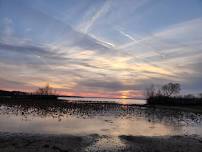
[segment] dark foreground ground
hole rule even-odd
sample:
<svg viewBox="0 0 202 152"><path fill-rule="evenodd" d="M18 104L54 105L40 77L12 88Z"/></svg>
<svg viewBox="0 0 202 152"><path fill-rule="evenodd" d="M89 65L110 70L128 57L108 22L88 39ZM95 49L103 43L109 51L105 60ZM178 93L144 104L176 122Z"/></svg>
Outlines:
<svg viewBox="0 0 202 152"><path fill-rule="evenodd" d="M3 152L62 152L75 152L94 151L98 151L102 152L107 151L115 152L113 151L128 152L134 152L132 151L139 152L201 152L202 148L202 138L195 136L171 136L155 137L133 136L128 136L122 135L117 138L123 143L122 147L117 148L112 146L110 147L92 148L95 144L104 138L108 140L113 137L102 136L96 135L77 136L67 135L38 135L24 134L20 134L0 133L0 151Z"/></svg>
<svg viewBox="0 0 202 152"><path fill-rule="evenodd" d="M153 137L141 136L133 136L123 135L114 137L105 135L92 134L88 135L56 135L34 134L28 134L12 133L0 132L0 152L88 152L93 151L106 152L113 152L117 151L122 152L202 152L202 137L194 135L186 136L185 135L179 136L157 136ZM145 105L139 106L125 105L121 105L113 103L92 104L88 103L68 103L61 101L37 101L37 102L10 100L0 100L0 106L5 106L0 113L1 114L5 114L9 113L21 115L25 117L33 114L44 117L46 116L73 115L80 117L91 117L105 113L119 117L123 115L138 116L144 117L151 121L154 119L164 122L173 123L174 118L180 121L186 119L185 117L191 117L193 122L197 121L201 122L201 118L194 120L192 113L196 113L199 117L201 114L201 106L185 106L181 107L177 106L156 106ZM187 111L184 116L183 111Z"/></svg>

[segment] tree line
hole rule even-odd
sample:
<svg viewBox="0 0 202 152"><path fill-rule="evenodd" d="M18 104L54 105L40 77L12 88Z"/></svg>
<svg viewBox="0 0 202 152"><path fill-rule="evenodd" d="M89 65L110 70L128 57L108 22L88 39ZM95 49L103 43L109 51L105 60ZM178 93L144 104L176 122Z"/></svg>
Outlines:
<svg viewBox="0 0 202 152"><path fill-rule="evenodd" d="M149 98L159 96L163 96L170 97L175 96L179 94L181 90L181 85L178 83L173 83L169 82L171 83L165 84L159 88L155 87L156 86L152 84L150 87L146 88L145 94L146 98Z"/></svg>
<svg viewBox="0 0 202 152"><path fill-rule="evenodd" d="M174 83L170 82L170 83L165 84L159 87L157 87L154 85L153 84L149 87L145 89L145 94L147 101L148 104L162 104L177 105L181 105L190 104L188 105L195 104L202 104L202 93L198 94L198 96L195 96L191 94L183 95L185 96L180 95L181 87L182 86L178 83Z"/></svg>

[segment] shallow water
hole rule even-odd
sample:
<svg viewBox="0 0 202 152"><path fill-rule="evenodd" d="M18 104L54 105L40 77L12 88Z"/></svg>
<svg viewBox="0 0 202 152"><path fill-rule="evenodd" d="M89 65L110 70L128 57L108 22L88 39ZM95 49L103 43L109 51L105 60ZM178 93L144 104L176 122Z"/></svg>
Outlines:
<svg viewBox="0 0 202 152"><path fill-rule="evenodd" d="M0 132L9 132L13 133L16 132L31 133L54 134L71 134L75 135L88 134L95 134L111 136L127 135L142 136L155 136L178 135L191 135L195 134L201 136L202 136L202 116L198 114L182 112L170 110L149 108L145 107L137 106L99 104L71 104L67 103L61 106L47 105L40 106L36 105L33 106L24 104L20 105L0 105Z"/></svg>
<svg viewBox="0 0 202 152"><path fill-rule="evenodd" d="M124 99L118 98L89 98L73 97L60 97L59 99L63 100L67 100L69 102L92 102L90 103L94 102L99 103L106 102L111 103L126 104L133 104L142 105L146 104L146 100L140 99L126 99L122 98Z"/></svg>

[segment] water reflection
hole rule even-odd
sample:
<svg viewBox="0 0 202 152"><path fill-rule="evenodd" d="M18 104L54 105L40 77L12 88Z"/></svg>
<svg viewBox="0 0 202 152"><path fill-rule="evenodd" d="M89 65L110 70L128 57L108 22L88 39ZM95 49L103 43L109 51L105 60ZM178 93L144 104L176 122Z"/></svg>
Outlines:
<svg viewBox="0 0 202 152"><path fill-rule="evenodd" d="M63 100L67 100L69 102L78 102L76 103L80 102L85 103L83 102L90 103L110 103L125 104L132 104L141 105L146 104L146 100L141 99L137 99L121 98L89 98L73 97L75 98L71 97L60 97L59 99Z"/></svg>
<svg viewBox="0 0 202 152"><path fill-rule="evenodd" d="M37 102L33 103L19 102L17 103L1 103L0 110L0 131L7 132L20 132L37 133L60 134L90 134L97 133L103 135L110 135L114 136L123 135L137 135L154 136L165 135L188 134L193 134L202 135L202 124L202 116L193 113L189 113L171 110L160 109L142 106L121 105L114 103L76 103L54 102L45 102L41 103Z"/></svg>

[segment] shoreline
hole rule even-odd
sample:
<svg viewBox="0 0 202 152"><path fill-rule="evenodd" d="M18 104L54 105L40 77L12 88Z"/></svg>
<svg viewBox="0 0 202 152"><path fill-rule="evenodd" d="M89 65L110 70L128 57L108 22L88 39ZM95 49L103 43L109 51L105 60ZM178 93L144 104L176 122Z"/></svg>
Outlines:
<svg viewBox="0 0 202 152"><path fill-rule="evenodd" d="M162 136L134 136L130 135L125 132L115 136L107 133L106 135L96 134L84 134L80 135L74 134L71 129L68 134L64 133L58 134L51 134L51 132L44 134L19 133L5 132L0 132L0 152L36 152L34 151L42 152L99 152L130 152L134 151L139 152L168 152L172 151L177 152L200 152L202 148L202 138L201 134L195 135L194 133L190 135L185 135L184 133L180 133L180 135L167 134ZM89 117L102 114L109 111L111 112L107 114L115 116L121 116L114 111L124 112L121 114L136 114L139 116L147 117L151 123L153 116L154 116L160 120L170 119L170 116L180 110L192 114L191 112L195 112L201 114L197 111L194 111L194 107L169 106L155 105L128 105L113 103L77 103L65 102L61 100L54 101L40 102L39 100L31 102L11 100L11 102L0 102L0 108L2 104L9 107L4 111L18 114L24 117L28 116L32 112L39 115L44 115L57 116L69 114L70 115ZM89 127L90 124L88 124L81 127ZM169 111L168 116L165 111ZM30 109L34 109L34 111L30 111ZM77 113L73 112L77 111ZM162 117L166 118L162 119Z"/></svg>
<svg viewBox="0 0 202 152"><path fill-rule="evenodd" d="M179 110L185 112L190 112L198 114L202 114L202 106L196 105L190 105L186 106L188 105L180 106L176 106L162 105L144 105L144 107L153 108L163 109L170 110Z"/></svg>
<svg viewBox="0 0 202 152"><path fill-rule="evenodd" d="M49 152L47 151L53 152L57 151L62 152L76 152L93 151L97 151L101 152L107 151L116 152L114 151L127 152L133 151L142 152L157 152L155 151L164 152L176 151L187 152L200 152L202 148L202 137L191 135L193 136L184 136L186 135L178 136L155 136L151 137L143 136L137 136L123 135L116 137L105 136L101 136L97 134L75 136L73 135L59 135L37 134L13 133L6 133L0 132L0 151L3 152L28 152L26 151L32 152L36 151L41 152ZM120 140L121 143L118 148L116 144L110 142L110 147L100 146L102 147L96 147L100 141L104 141L106 140L112 141L115 140Z"/></svg>
<svg viewBox="0 0 202 152"><path fill-rule="evenodd" d="M71 135L59 135L39 134L18 133L0 132L0 151L3 152L31 152L36 152L34 151L43 152L53 152L57 151L62 152L83 152L86 147L95 142L98 136L98 135L95 134L83 136Z"/></svg>
<svg viewBox="0 0 202 152"><path fill-rule="evenodd" d="M58 107L63 106L61 107L66 107L74 105L74 106L85 105L91 106L92 105L96 106L97 105L108 105L122 107L144 107L153 109L154 108L158 109L175 110L179 110L185 112L190 112L198 114L202 114L202 105L171 105L153 104L122 104L109 101L110 102L104 101L97 101L99 102L91 101L72 101L57 99L50 100L46 99L37 100L35 99L1 99L0 97L0 105L21 105L27 105L31 106L34 102L35 106L45 106Z"/></svg>

